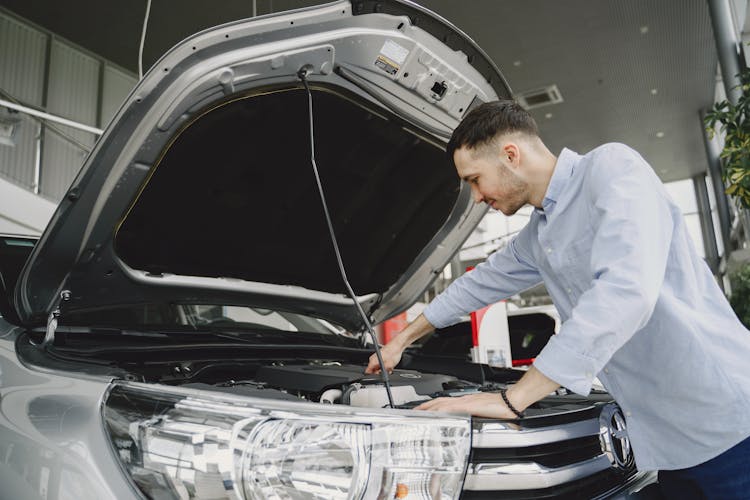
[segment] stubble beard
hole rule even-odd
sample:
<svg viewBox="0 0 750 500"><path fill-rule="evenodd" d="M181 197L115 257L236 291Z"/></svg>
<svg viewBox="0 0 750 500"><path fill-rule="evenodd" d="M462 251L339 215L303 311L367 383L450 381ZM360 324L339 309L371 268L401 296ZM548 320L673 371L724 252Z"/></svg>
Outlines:
<svg viewBox="0 0 750 500"><path fill-rule="evenodd" d="M503 166L504 174L503 182L505 185L503 190L507 193L501 200L496 200L500 211L507 216L514 215L521 208L528 203L529 191L529 186L527 182L521 179L511 171L507 167Z"/></svg>

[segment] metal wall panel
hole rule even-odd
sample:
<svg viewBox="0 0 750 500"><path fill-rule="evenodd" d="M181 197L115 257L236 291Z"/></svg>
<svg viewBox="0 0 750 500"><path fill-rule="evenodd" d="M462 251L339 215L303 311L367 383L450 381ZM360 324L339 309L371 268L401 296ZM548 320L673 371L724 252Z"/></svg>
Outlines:
<svg viewBox="0 0 750 500"><path fill-rule="evenodd" d="M42 106L45 57L47 35L0 13L0 88L25 103L36 106Z"/></svg>
<svg viewBox="0 0 750 500"><path fill-rule="evenodd" d="M96 125L99 84L99 61L57 40L52 40L47 101L47 111L92 126ZM41 172L41 194L55 201L61 200L82 165L87 152L49 130L45 130ZM59 125L60 129L90 150L95 141L95 135Z"/></svg>
<svg viewBox="0 0 750 500"><path fill-rule="evenodd" d="M118 110L124 100L137 83L137 78L115 68L105 63L103 75L100 128L105 129L114 115Z"/></svg>
<svg viewBox="0 0 750 500"><path fill-rule="evenodd" d="M24 104L35 106L42 106L47 35L0 13L0 97L9 101L17 100ZM38 134L38 122L29 117L15 112L9 113L3 109L0 113L0 117L20 118L14 138L14 145L0 144L0 175L29 189L34 189L34 167L36 160L36 142Z"/></svg>

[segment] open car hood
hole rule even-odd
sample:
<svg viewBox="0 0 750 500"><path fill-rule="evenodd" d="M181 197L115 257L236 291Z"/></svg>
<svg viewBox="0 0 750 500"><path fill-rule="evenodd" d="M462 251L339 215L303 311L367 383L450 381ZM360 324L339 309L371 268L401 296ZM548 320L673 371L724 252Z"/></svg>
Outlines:
<svg viewBox="0 0 750 500"><path fill-rule="evenodd" d="M364 310L377 322L405 309L418 299L481 219L485 209L472 203L469 187L461 184L444 153L444 145L461 118L477 103L511 96L507 84L487 56L458 29L411 2L342 2L235 22L201 32L177 45L156 63L128 97L86 161L24 268L14 295L14 304L24 325L41 325L65 295L62 312L150 302L252 305L318 316L355 330L362 324L341 280L312 171L307 96L297 74L303 66L309 65L314 110L316 159L349 280Z"/></svg>

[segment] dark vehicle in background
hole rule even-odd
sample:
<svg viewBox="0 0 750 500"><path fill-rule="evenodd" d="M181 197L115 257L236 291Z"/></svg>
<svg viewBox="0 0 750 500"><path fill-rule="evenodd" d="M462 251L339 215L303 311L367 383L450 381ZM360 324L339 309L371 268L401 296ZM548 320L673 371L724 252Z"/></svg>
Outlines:
<svg viewBox="0 0 750 500"><path fill-rule="evenodd" d="M11 236L0 239L1 306L0 335L0 495L4 498L302 499L397 498L638 498L655 477L636 471L621 411L608 394L594 391L588 399L560 390L532 406L522 420L505 421L410 410L420 401L437 396L499 390L523 374L412 349L390 379L396 408L390 408L382 379L361 373L369 354L363 321L345 290L328 235L311 165L311 138L343 259L359 305L374 324L387 319L415 302L484 215L443 155L445 143L461 118L476 104L512 94L497 68L471 40L444 20L410 2L340 2L231 23L196 34L169 51L138 84L95 147L39 241ZM315 130L311 133L306 85L310 86Z"/></svg>

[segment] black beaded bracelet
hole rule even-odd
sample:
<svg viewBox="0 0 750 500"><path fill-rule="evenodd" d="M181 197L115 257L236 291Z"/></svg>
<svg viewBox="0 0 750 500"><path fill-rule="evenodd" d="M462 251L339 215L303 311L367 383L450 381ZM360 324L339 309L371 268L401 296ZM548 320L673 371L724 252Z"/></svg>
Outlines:
<svg viewBox="0 0 750 500"><path fill-rule="evenodd" d="M523 413L519 411L510 403L509 399L506 394L507 390L508 389L501 389L500 392L502 398L508 408L519 418L523 418Z"/></svg>

